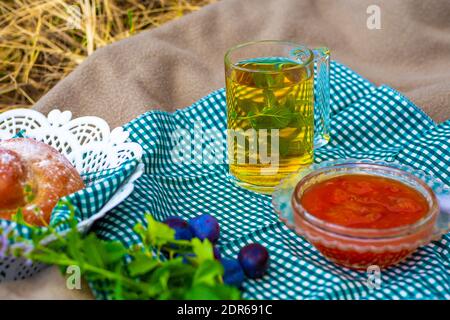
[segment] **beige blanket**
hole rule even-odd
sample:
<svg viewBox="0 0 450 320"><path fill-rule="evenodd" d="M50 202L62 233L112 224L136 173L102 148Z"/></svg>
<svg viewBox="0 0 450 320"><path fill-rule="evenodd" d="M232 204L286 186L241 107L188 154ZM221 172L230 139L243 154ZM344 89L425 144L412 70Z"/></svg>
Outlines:
<svg viewBox="0 0 450 320"><path fill-rule="evenodd" d="M260 39L286 39L312 46L325 45L331 48L333 57L377 84L385 83L399 90L420 106L435 120L440 122L450 118L450 2L442 0L391 0L387 1L367 0L224 0L171 23L106 47L96 52L36 104L36 109L46 112L56 107L66 110L72 110L75 116L96 115L104 118L113 126L121 125L149 109L173 110L185 107L213 90L224 86L223 55L227 48L241 42ZM0 298L70 298L89 297L88 291L70 291L65 288L65 281L53 268L28 280L0 285ZM381 29L368 29L367 24L369 5L378 5L381 10Z"/></svg>

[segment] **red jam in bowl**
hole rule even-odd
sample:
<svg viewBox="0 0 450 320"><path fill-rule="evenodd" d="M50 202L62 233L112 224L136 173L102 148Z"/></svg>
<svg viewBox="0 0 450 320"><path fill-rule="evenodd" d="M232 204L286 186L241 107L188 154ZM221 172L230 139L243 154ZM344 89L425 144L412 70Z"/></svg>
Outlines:
<svg viewBox="0 0 450 320"><path fill-rule="evenodd" d="M412 188L400 182L383 177L353 174L349 174L331 178L320 182L308 188L302 196L300 201L305 209L311 214L325 221L346 227L358 228L381 229L405 226L416 222L425 216L428 211L428 204L424 196Z"/></svg>
<svg viewBox="0 0 450 320"><path fill-rule="evenodd" d="M295 225L300 229L308 240L328 259L338 264L357 269L365 269L372 265L384 268L399 262L406 258L430 237L433 231L434 219L434 195L427 185L412 176L404 178L405 182L381 175L360 174L354 173L329 175L324 172L301 179L295 190L292 199ZM408 178L412 181L411 185L407 183ZM418 188L412 186L417 184Z"/></svg>

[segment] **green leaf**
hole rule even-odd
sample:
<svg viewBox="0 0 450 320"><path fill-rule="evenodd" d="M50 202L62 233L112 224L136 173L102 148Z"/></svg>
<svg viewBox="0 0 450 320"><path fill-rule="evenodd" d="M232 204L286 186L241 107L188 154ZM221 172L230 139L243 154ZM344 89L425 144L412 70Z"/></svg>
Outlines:
<svg viewBox="0 0 450 320"><path fill-rule="evenodd" d="M56 252L46 252L38 251L34 250L36 251L32 251L28 257L29 258L34 261L38 261L47 264L61 265L60 264L64 257L66 256ZM64 264L62 264L63 267L67 266Z"/></svg>
<svg viewBox="0 0 450 320"><path fill-rule="evenodd" d="M276 74L274 82L274 86L278 87L282 87L284 84L285 75L284 74L280 72L281 73Z"/></svg>
<svg viewBox="0 0 450 320"><path fill-rule="evenodd" d="M168 267L167 269L167 265L163 265L163 266L157 269L152 273L149 284L149 292L153 292L153 294L159 294L157 293L168 289L168 284L170 276L170 271Z"/></svg>
<svg viewBox="0 0 450 320"><path fill-rule="evenodd" d="M252 128L258 127L257 126L256 120L257 116L255 118L255 112L251 111L250 110L247 114L247 117L242 117L242 119L248 119ZM240 142L239 138L238 140L238 144ZM245 148L245 144L243 147Z"/></svg>
<svg viewBox="0 0 450 320"><path fill-rule="evenodd" d="M289 153L291 140L290 139L282 138L280 136L279 141L279 152L280 156L287 156Z"/></svg>
<svg viewBox="0 0 450 320"><path fill-rule="evenodd" d="M124 295L125 295L125 290L127 290L122 280L120 279L119 279L115 281L114 294L114 299L117 300L122 300L126 299ZM117 265L114 270L116 274L121 274L122 269L122 265Z"/></svg>
<svg viewBox="0 0 450 320"><path fill-rule="evenodd" d="M119 261L122 260L127 253L128 251L126 247L121 242L117 241L101 241L103 249L101 253L102 254L102 258L105 262L108 265Z"/></svg>
<svg viewBox="0 0 450 320"><path fill-rule="evenodd" d="M212 260L208 260L200 264L195 272L193 282L193 286L197 285L204 284L211 286L217 283L218 279L223 275L224 271L223 267L218 261Z"/></svg>
<svg viewBox="0 0 450 320"><path fill-rule="evenodd" d="M115 282L116 284L114 290L114 299L117 300L123 300L123 286L121 281L117 281Z"/></svg>
<svg viewBox="0 0 450 320"><path fill-rule="evenodd" d="M104 261L103 257L107 255L103 247L104 244L94 235L96 234L91 233L84 239L82 247L80 251L84 253L84 260L94 266L101 267L106 267L105 261ZM74 247L77 248L73 250L80 250L80 246L75 243ZM82 260L78 257L78 252L77 255L73 257Z"/></svg>
<svg viewBox="0 0 450 320"><path fill-rule="evenodd" d="M294 96L292 95L287 95L286 100L285 104L284 102L284 107L291 111L292 113L296 112L295 108L296 106L296 100Z"/></svg>
<svg viewBox="0 0 450 320"><path fill-rule="evenodd" d="M206 261L210 260L214 260L213 248L211 243L206 238L203 242L197 238L193 238L191 242L192 244L192 250L195 256L194 259L197 263L199 265L200 265Z"/></svg>
<svg viewBox="0 0 450 320"><path fill-rule="evenodd" d="M234 287L223 285L217 285L213 287L205 285L195 285L188 291L184 294L184 299L189 300L236 300L241 299L241 295L238 289Z"/></svg>
<svg viewBox="0 0 450 320"><path fill-rule="evenodd" d="M255 86L259 88L265 88L282 87L284 83L284 79L285 77L283 73L282 72L272 73L255 72L254 74L253 72L253 78Z"/></svg>
<svg viewBox="0 0 450 320"><path fill-rule="evenodd" d="M282 107L274 109L270 110L267 110L264 114L265 117L267 117L271 118L273 124L272 128L282 129L286 127L289 123L291 120L293 115L289 109Z"/></svg>
<svg viewBox="0 0 450 320"><path fill-rule="evenodd" d="M243 99L241 103L240 102L240 106L244 107L244 110L248 113L250 112L257 113L264 107L264 103L259 103L255 102L250 99Z"/></svg>
<svg viewBox="0 0 450 320"><path fill-rule="evenodd" d="M23 210L22 208L18 208L16 213L11 216L11 220L17 223L18 224L23 225L27 225L27 226L29 225L25 222L23 214Z"/></svg>
<svg viewBox="0 0 450 320"><path fill-rule="evenodd" d="M283 129L288 125L292 118L292 113L287 109L283 107L279 107L277 108L264 110L263 112L259 114L254 116L254 123L253 128L258 130L261 129Z"/></svg>
<svg viewBox="0 0 450 320"><path fill-rule="evenodd" d="M212 246L208 240L202 241L196 238L191 241L174 239L174 231L164 224L158 222L147 213L145 217L149 226L137 225L134 229L143 241L142 246L132 246L128 248L118 241L105 241L99 238L93 233L86 236L78 232L76 228L71 229L63 236L59 235L56 230L51 227L47 228L32 228L34 249L26 257L38 262L57 265L64 274L67 265L79 265L83 276L91 286L100 292L106 292L109 299L180 299L191 296L195 297L203 294L207 297L216 297L220 299L238 299L240 295L239 291L222 283L223 268L220 263L214 260ZM36 231L49 235L54 234L57 239L48 244L43 245L40 240L41 236L33 236ZM161 259L151 253L170 247L171 256L168 260ZM195 263L191 264L183 263L182 255L193 254ZM72 221L65 221L76 227L77 222L75 216L71 215Z"/></svg>
<svg viewBox="0 0 450 320"><path fill-rule="evenodd" d="M278 102L276 97L273 91L266 89L265 91L264 89L264 94L266 106L264 107L263 111L270 109L277 108L278 106Z"/></svg>
<svg viewBox="0 0 450 320"><path fill-rule="evenodd" d="M141 252L140 254L136 254L134 257L133 261L128 264L128 269L131 276L133 277L145 274L153 270L159 265L159 261L155 259L152 257L147 256L145 253Z"/></svg>
<svg viewBox="0 0 450 320"><path fill-rule="evenodd" d="M167 225L163 223L157 221L150 215L146 215L146 219L148 224L147 229L146 238L149 244L155 247L160 247L165 244L169 242L174 241L175 237L175 231Z"/></svg>
<svg viewBox="0 0 450 320"><path fill-rule="evenodd" d="M240 117L241 120L248 120L253 128L257 130L262 129L282 129L288 126L291 121L295 118L295 114L288 108L284 106L276 106L275 102L271 101L268 106L264 108L261 112L255 113L252 111L248 112L246 116ZM269 98L270 100L274 98Z"/></svg>
<svg viewBox="0 0 450 320"><path fill-rule="evenodd" d="M83 265L85 261L84 256L82 253L82 249L85 247L85 243L87 243L87 246L90 246L90 242L95 235L93 234L87 236L84 241L81 240L81 236L76 230L74 231L72 230L66 234L66 251L68 256L78 261L79 265ZM88 252L89 250L91 248L88 248Z"/></svg>
<svg viewBox="0 0 450 320"><path fill-rule="evenodd" d="M253 75L253 79L256 86L256 87L260 88L264 88L268 86L267 78L265 74L264 73L254 72Z"/></svg>

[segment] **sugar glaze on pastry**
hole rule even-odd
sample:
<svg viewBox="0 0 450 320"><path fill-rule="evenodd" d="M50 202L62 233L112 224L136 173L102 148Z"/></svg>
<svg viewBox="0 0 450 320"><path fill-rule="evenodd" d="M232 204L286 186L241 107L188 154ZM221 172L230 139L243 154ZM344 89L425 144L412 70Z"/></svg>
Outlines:
<svg viewBox="0 0 450 320"><path fill-rule="evenodd" d="M60 198L84 188L84 184L78 172L66 158L54 148L44 143L24 138L16 138L0 142L0 218L11 220L13 215L21 208L25 221L30 224L41 226L49 223L52 210Z"/></svg>

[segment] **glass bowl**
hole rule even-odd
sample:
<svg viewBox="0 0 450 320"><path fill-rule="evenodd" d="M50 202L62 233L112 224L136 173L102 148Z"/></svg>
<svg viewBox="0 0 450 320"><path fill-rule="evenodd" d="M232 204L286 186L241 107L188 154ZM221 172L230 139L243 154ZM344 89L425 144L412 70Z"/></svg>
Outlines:
<svg viewBox="0 0 450 320"><path fill-rule="evenodd" d="M450 198L450 189L434 177L425 173L406 166L390 162L366 160L355 160L351 159L326 162L316 164L307 169L292 175L283 180L277 187L272 196L273 205L281 220L298 234L304 237L329 260L337 264L356 269L367 269L370 265L385 268L395 264L405 259L419 247L439 238L449 230L450 214L449 202ZM396 180L405 184L420 192L428 202L429 211L423 218L412 224L393 228L379 229L367 229L346 227L328 222L320 219L306 211L300 203L300 199L304 191L313 184L337 176L345 174L364 174L380 176Z"/></svg>

